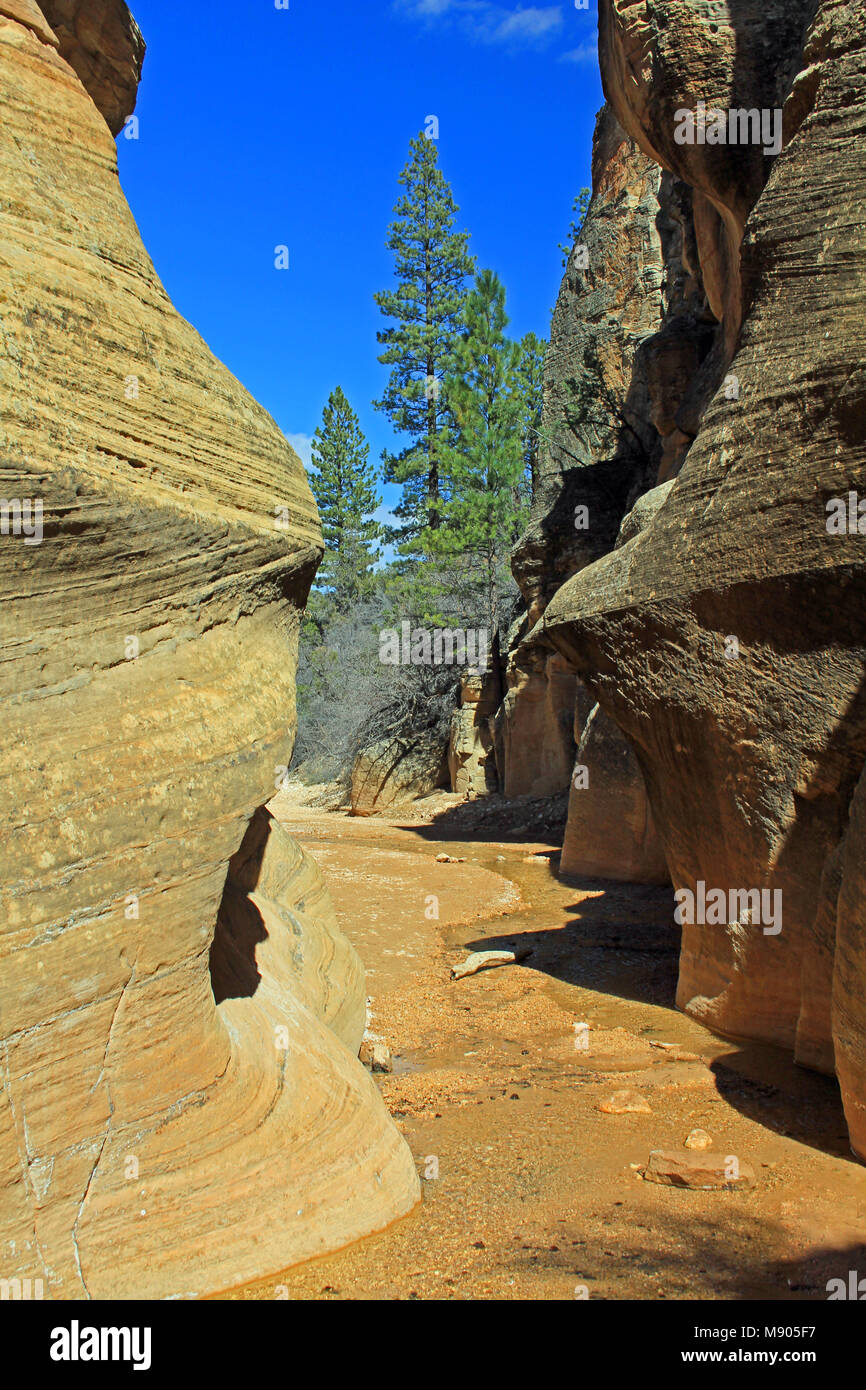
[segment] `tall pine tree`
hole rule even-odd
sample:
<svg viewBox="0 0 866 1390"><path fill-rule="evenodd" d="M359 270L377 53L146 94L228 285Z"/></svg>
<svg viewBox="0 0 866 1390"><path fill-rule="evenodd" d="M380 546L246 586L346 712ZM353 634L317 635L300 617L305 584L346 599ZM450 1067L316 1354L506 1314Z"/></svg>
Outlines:
<svg viewBox="0 0 866 1390"><path fill-rule="evenodd" d="M369 466L369 447L360 428L360 422L339 385L331 394L323 412L322 423L314 434L312 458L315 471L311 477L311 486L319 508L326 550L316 583L332 598L338 611L344 613L369 591L372 570L378 558L376 543L381 534L381 527L374 519L374 514L381 501L376 489L376 471Z"/></svg>
<svg viewBox="0 0 866 1390"><path fill-rule="evenodd" d="M530 331L519 341L516 374L517 386L522 396L521 435L523 444L524 474L519 490L521 505L533 502L538 482L540 436L542 416L545 355L547 344Z"/></svg>
<svg viewBox="0 0 866 1390"><path fill-rule="evenodd" d="M523 398L517 377L518 348L506 335L505 290L493 271L482 270L466 301L464 333L457 347L454 373L446 380L445 389L455 420L454 440L445 453L448 498L443 504L442 526L430 540L431 548L442 557L463 557L484 582L484 605L492 639L499 626L499 578L521 526L520 488L525 466L521 428Z"/></svg>
<svg viewBox="0 0 866 1390"><path fill-rule="evenodd" d="M409 543L425 530L436 531L441 519L441 464L452 421L443 379L452 372L467 278L473 271L466 233L453 230L458 209L440 168L435 143L422 134L410 142L409 161L398 179L405 191L395 207L395 221L390 225L387 246L395 255L396 288L374 295L383 314L396 322L376 335L384 350L378 360L392 369L386 391L376 406L387 415L397 435L408 436L408 445L398 454L383 454L386 481L403 485L402 499L394 510L402 524L394 538Z"/></svg>

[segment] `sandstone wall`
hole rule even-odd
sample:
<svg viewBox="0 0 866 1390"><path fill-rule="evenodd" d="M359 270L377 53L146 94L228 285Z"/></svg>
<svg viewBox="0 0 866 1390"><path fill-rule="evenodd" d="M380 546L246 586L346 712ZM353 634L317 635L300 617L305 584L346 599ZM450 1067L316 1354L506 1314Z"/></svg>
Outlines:
<svg viewBox="0 0 866 1390"><path fill-rule="evenodd" d="M357 959L337 934L313 869L272 825L239 886L252 895L248 923L260 919L252 994L221 998L227 958L213 946L217 921L233 920L227 870L293 750L296 646L300 616L321 551L317 516L300 462L275 425L175 312L146 254L119 185L111 131L130 102L119 85L64 59L73 29L85 52L112 35L108 66L134 73L134 25L121 6L51 5L60 39L31 0L0 0L0 498L43 500L44 536L0 535L0 775L3 858L0 879L0 1276L43 1278L52 1297L191 1297L272 1272L382 1226L414 1205L419 1188L411 1156L356 1058L364 988Z"/></svg>
<svg viewBox="0 0 866 1390"><path fill-rule="evenodd" d="M527 628L508 659L508 692L502 714L506 794L553 795L571 785L562 867L565 872L652 881L664 876L663 857L654 833L641 771L616 725L601 721L594 729L585 722L595 702L551 651L538 620L555 591L569 577L611 550L627 517L635 530L644 493L677 473L697 430L700 403L722 372L722 332L704 290L697 248L691 190L649 158L625 132L608 104L598 118L594 139L592 200L563 279L553 319L546 368L539 486L528 528L512 559L527 607ZM589 780L572 781L576 742L586 744ZM607 815L620 791L633 808L628 815ZM574 741L569 734L577 713Z"/></svg>
<svg viewBox="0 0 866 1390"><path fill-rule="evenodd" d="M538 483L529 524L513 556L512 567L528 610L530 629L559 585L578 569L602 555L614 544L622 518L636 496L656 477L653 455L658 437L648 417L646 379L634 369L638 346L661 326L663 311L663 252L658 228L660 171L623 132L609 106L598 117L593 146L593 198L578 245L586 254L569 256L553 317L546 363ZM576 526L576 507L589 508L589 527Z"/></svg>
<svg viewBox="0 0 866 1390"><path fill-rule="evenodd" d="M746 0L728 13L715 4L663 0L651 10L619 0L600 0L600 34L604 89L620 121L641 146L693 190L695 240L710 307L721 322L722 347L714 345L717 386L705 410L699 405L710 379L694 390L697 435L669 492L644 529L565 583L543 613L540 636L565 654L635 750L675 886L780 890L784 904L782 931L770 935L747 912L724 924L684 927L678 1003L720 1031L785 1044L805 1062L839 1071L854 1149L866 1157L862 966L855 899L862 852L861 793L853 797L866 758L866 614L862 534L828 535L825 507L830 498L866 495L866 378L862 352L866 275L866 162L866 58L861 9L849 0ZM713 106L785 107L785 146L775 162L749 146L679 146L673 141L674 112L702 100ZM723 388L726 374L736 378L737 396Z"/></svg>
<svg viewBox="0 0 866 1390"><path fill-rule="evenodd" d="M68 62L103 115L112 133L117 136L126 119L134 110L145 51L144 40L124 0L39 0L39 6L58 41L60 54Z"/></svg>
<svg viewBox="0 0 866 1390"><path fill-rule="evenodd" d="M498 791L497 763L494 742L493 718L501 700L501 686L497 663L492 668L483 674L470 671L460 680L460 704L452 716L448 754L450 789L468 799Z"/></svg>
<svg viewBox="0 0 866 1390"><path fill-rule="evenodd" d="M562 876L594 877L642 883L668 883L669 877L662 848L659 842L641 773L630 744L598 704L593 704L581 726L559 869Z"/></svg>
<svg viewBox="0 0 866 1390"><path fill-rule="evenodd" d="M503 769L502 790L505 797L534 796L556 796L568 787L575 758L574 719L576 679L568 664L557 652L539 645L521 644L510 654L507 670L507 691L494 721L499 765Z"/></svg>

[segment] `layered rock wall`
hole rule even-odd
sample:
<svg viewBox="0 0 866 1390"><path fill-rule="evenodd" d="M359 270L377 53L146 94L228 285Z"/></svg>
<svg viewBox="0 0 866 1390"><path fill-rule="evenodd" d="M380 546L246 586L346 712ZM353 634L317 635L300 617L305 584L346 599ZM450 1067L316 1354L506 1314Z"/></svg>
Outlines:
<svg viewBox="0 0 866 1390"><path fill-rule="evenodd" d="M640 770L615 723L586 724L596 701L551 652L539 620L555 590L569 577L611 550L625 528L637 529L640 499L655 485L677 474L697 429L695 397L720 376L722 330L709 304L700 269L690 188L657 166L626 134L609 104L600 114L594 136L592 197L586 220L570 256L554 314L547 360L538 488L529 525L512 560L527 608L526 625L508 661L508 691L502 714L506 794L553 795L571 785L562 867L568 873L653 881L664 877L663 856L656 839ZM607 817L621 790L632 807L628 815ZM575 760L576 745L582 745L584 761ZM528 762L539 767L534 780Z"/></svg>
<svg viewBox="0 0 866 1390"><path fill-rule="evenodd" d="M113 71L135 72L135 28L122 4L37 6L30 0L0 0L0 498L0 777L3 856L0 883L0 1276L43 1279L51 1297L190 1297L269 1273L382 1226L412 1206L419 1193L413 1160L356 1057L364 992L358 960L339 938L313 870L261 810L293 752L296 647L300 615L322 550L317 517L301 463L275 425L177 315L146 254L119 185L111 131L130 101L95 62L83 85L66 30L88 51L111 34L106 60ZM255 989L233 998L227 959L213 943L240 890L252 895L246 922L262 927L246 972ZM237 856L250 833L264 837L239 881Z"/></svg>
<svg viewBox="0 0 866 1390"><path fill-rule="evenodd" d="M669 490L643 529L568 580L545 608L537 638L555 644L628 738L640 766L674 886L698 897L700 887L722 890L728 905L719 920L685 921L678 998L680 1006L722 1032L783 1043L807 1064L838 1072L854 1150L866 1157L863 985L857 893L863 846L860 783L866 755L866 588L857 503L866 496L866 376L861 340L866 296L866 60L862 15L852 0L746 0L736 7L665 0L653 7L600 0L600 43L605 92L622 125L643 149L691 189L698 268L720 331L686 394L694 438ZM719 106L784 109L784 146L775 160L753 145L679 145L674 138L676 111ZM836 532L827 526L835 498L854 521ZM779 911L763 912L754 895L763 891Z"/></svg>

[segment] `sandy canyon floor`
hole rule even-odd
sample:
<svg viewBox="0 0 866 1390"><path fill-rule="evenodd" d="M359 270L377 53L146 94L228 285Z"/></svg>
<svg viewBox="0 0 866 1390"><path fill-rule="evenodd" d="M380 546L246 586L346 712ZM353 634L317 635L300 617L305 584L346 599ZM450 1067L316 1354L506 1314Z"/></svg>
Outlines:
<svg viewBox="0 0 866 1390"><path fill-rule="evenodd" d="M555 832L534 840L517 804L492 806L482 814L444 794L425 799L401 817L361 819L304 805L287 792L271 808L321 864L343 927L367 964L371 1031L392 1049L394 1073L377 1077L387 1105L416 1158L424 1199L407 1218L362 1242L221 1297L251 1299L698 1299L825 1300L827 1280L866 1270L866 1169L850 1156L836 1083L797 1067L778 1049L720 1039L673 1008L678 948L670 891L604 883L563 884L557 880ZM736 1155L754 1168L758 1182L752 1191L692 1191L649 1183L638 1174L653 1149L678 1149L696 1126L711 1134L714 1152ZM533 949L525 962L452 982L450 970L471 951L518 945ZM598 1108L624 1089L644 1099L651 1113L606 1113Z"/></svg>

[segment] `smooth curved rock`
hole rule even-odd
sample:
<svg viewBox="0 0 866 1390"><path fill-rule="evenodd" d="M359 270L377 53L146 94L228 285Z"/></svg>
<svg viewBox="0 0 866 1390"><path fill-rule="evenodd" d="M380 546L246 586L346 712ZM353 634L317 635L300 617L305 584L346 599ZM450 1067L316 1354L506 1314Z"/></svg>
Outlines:
<svg viewBox="0 0 866 1390"><path fill-rule="evenodd" d="M616 725L596 703L588 715L579 743L560 862L560 873L565 876L606 878L618 881L662 884L670 882L664 855L656 830L640 770L629 743Z"/></svg>
<svg viewBox="0 0 866 1390"><path fill-rule="evenodd" d="M208 966L229 865L293 753L296 645L301 612L322 549L317 516L301 463L275 425L174 310L145 251L119 185L110 130L77 76L36 24L8 17L8 1L0 12L0 261L3 267L3 331L0 335L0 497L44 504L42 541L12 524L0 538L0 799L4 853L0 879L0 1245L3 1277L42 1277L51 1297L187 1297L265 1275L383 1226L418 1200L414 1163L355 1056L362 986L352 953L338 944L321 890L281 835L269 838L260 906L269 933L256 950L260 985L252 995L215 1002Z"/></svg>

